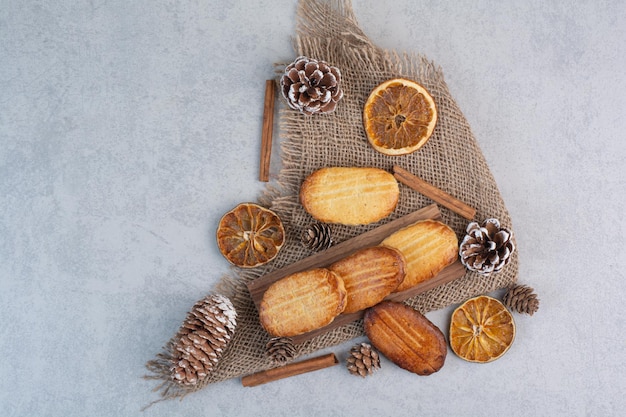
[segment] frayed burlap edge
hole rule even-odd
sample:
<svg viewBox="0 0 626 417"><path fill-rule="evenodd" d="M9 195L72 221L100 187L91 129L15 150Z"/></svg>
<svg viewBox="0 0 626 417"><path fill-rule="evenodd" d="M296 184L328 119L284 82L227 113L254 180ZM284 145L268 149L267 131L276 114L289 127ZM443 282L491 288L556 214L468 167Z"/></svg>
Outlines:
<svg viewBox="0 0 626 417"><path fill-rule="evenodd" d="M218 365L206 379L191 389L182 388L167 379L173 341L168 342L156 359L147 364L153 375L146 377L165 381L154 390L160 391L161 399L181 398L210 384L278 366L265 354L266 344L270 337L260 325L257 311L246 286L248 282L312 254L300 244L299 234L312 220L299 203L299 187L304 178L316 169L327 166L375 166L390 170L393 165L400 165L477 209L476 221L495 216L512 231L513 226L494 179L467 122L447 88L441 68L421 55L400 53L381 49L372 44L357 22L350 1L331 1L309 0L299 2L297 13L297 34L293 41L295 53L326 61L342 70L344 97L334 113L317 116L306 116L287 107L280 96L279 120L282 164L276 185L270 185L259 199L259 203L275 211L283 221L286 229L287 241L277 258L269 265L249 270L234 269L217 284L216 291L230 298L238 314L238 324L233 338ZM382 81L397 77L410 78L424 85L433 96L438 107L439 119L433 136L423 148L413 154L397 157L389 157L376 152L368 145L361 121L362 108L369 92ZM473 296L503 288L517 281L518 257L516 252L503 272L486 277L470 272L461 278L408 300L408 304L424 313L461 302ZM400 201L394 213L379 223L354 227L332 225L334 240L339 243L432 203L429 199L405 187L401 187ZM296 346L297 353L294 359L363 335L362 321L357 321L324 334ZM460 238L464 235L467 220L441 207L443 221L452 227ZM287 63L277 64L279 72Z"/></svg>

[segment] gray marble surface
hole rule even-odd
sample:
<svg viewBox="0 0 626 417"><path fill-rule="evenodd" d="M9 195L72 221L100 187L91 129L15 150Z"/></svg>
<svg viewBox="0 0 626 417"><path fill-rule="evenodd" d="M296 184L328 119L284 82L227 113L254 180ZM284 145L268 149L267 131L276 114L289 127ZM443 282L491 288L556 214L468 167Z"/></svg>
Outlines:
<svg viewBox="0 0 626 417"><path fill-rule="evenodd" d="M238 202L255 200L266 186L257 180L264 80L273 75L273 62L287 62L295 57L290 38L294 33L296 1L57 1L0 1L0 403L1 416L132 416L155 397L153 383L143 380L144 365L175 331L193 302L214 286L229 269L213 238L218 218ZM183 400L157 404L142 414L148 416L461 416L619 416L626 407L626 340L624 272L626 125L626 8L622 1L489 1L459 2L354 0L355 13L368 36L381 47L423 53L442 67L451 91L468 119L510 210L519 246L521 281L535 287L542 301L537 315L516 317L518 332L513 348L502 358L486 366L464 362L450 352L441 372L420 378L383 359L382 369L370 378L357 379L340 366L254 388L244 388L237 378L214 385ZM451 309L427 314L436 325L446 329ZM273 180L281 166L276 145L272 165ZM344 358L353 342L329 350Z"/></svg>

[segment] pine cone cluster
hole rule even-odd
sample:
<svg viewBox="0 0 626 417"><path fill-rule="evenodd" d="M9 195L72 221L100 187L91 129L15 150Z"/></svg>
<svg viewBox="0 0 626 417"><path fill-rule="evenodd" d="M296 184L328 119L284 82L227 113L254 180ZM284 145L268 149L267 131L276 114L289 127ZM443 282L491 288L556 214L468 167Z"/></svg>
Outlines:
<svg viewBox="0 0 626 417"><path fill-rule="evenodd" d="M362 343L352 347L350 351L350 356L346 359L347 367L351 374L364 377L373 373L376 369L380 368L380 358L378 353L369 343Z"/></svg>
<svg viewBox="0 0 626 417"><path fill-rule="evenodd" d="M267 344L267 353L271 360L278 363L284 363L294 358L297 352L297 351L292 339L288 337L273 337Z"/></svg>
<svg viewBox="0 0 626 417"><path fill-rule="evenodd" d="M522 314L528 314L532 316L539 308L539 300L534 292L534 289L525 285L514 285L507 289L507 291L503 297L503 304L512 310Z"/></svg>
<svg viewBox="0 0 626 417"><path fill-rule="evenodd" d="M218 294L212 294L197 302L190 311L175 338L171 368L172 379L177 383L187 386L195 385L204 379L211 371L218 362L235 331L237 314L230 300L225 296Z"/></svg>
<svg viewBox="0 0 626 417"><path fill-rule="evenodd" d="M476 222L469 223L466 230L467 233L460 245L459 250L461 261L469 270L475 271L483 275L487 275L493 272L499 272L510 260L515 247L511 231L505 228L500 226L500 222L496 219L486 219L481 226Z"/></svg>
<svg viewBox="0 0 626 417"><path fill-rule="evenodd" d="M339 101L343 96L343 92L341 88L341 74L339 69L323 61L300 56L292 63L287 66L280 80L281 91L289 106L294 109L306 114L325 113L334 111Z"/></svg>
<svg viewBox="0 0 626 417"><path fill-rule="evenodd" d="M333 243L332 236L332 229L328 224L316 222L310 225L302 232L301 239L302 244L307 248L314 251L320 251L325 250L331 247Z"/></svg>

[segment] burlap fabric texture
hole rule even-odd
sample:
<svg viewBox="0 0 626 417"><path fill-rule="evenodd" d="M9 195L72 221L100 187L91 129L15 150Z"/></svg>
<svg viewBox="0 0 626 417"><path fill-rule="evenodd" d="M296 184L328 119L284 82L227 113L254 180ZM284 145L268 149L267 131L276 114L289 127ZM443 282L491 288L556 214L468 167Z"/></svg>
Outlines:
<svg viewBox="0 0 626 417"><path fill-rule="evenodd" d="M301 182L316 169L334 166L378 167L391 171L393 165L399 165L477 209L475 220L480 222L493 216L512 231L513 225L498 188L467 122L448 90L441 69L423 56L403 54L381 49L372 43L359 26L349 1L302 0L298 5L294 58L301 55L325 61L341 70L344 96L334 113L308 116L288 108L282 101L279 112L279 130L282 148L282 165L276 185L269 187L259 202L276 212L283 221L287 230L287 241L277 258L268 265L251 270L234 270L232 275L224 278L215 290L230 297L238 313L237 328L233 339L218 366L204 381L191 390L181 388L167 382L171 340L157 359L151 363L154 378L162 378L165 382L160 388L165 398L179 397L212 383L249 374L276 366L266 355L266 344L270 337L260 325L256 309L245 283L310 255L300 242L300 234L313 220L300 205L298 195ZM380 83L394 77L404 77L417 81L428 89L436 102L439 118L433 135L424 147L412 154L392 157L378 153L368 144L362 123L362 110L369 93ZM406 302L423 313L461 302L473 296L508 286L517 281L518 259L517 250L503 272L486 277L470 272L461 278L411 299ZM339 243L432 203L429 199L401 184L401 195L397 209L380 223L357 227L333 225L333 237ZM356 321L296 346L298 357L363 335L362 322ZM468 220L440 206L444 222L454 229L460 239L464 236ZM281 73L286 64L276 66Z"/></svg>

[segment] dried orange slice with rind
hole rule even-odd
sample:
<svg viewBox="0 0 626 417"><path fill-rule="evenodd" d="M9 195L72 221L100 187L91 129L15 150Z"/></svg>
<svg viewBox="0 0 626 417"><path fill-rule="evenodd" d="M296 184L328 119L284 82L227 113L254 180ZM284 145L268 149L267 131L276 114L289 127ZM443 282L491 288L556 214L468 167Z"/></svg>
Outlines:
<svg viewBox="0 0 626 417"><path fill-rule="evenodd" d="M371 145L378 151L384 154L394 156L412 153L422 147L432 135L437 121L437 108L431 95L424 87L414 81L402 78L394 78L386 81L376 87L370 94L364 106L363 119L365 132Z"/></svg>
<svg viewBox="0 0 626 417"><path fill-rule="evenodd" d="M224 215L220 220L217 231L217 242L220 251L230 263L245 268L253 268L267 263L275 258L285 242L285 231L281 219L272 211L253 203L242 203Z"/></svg>
<svg viewBox="0 0 626 417"><path fill-rule="evenodd" d="M449 337L451 347L455 354L465 360L472 362L487 363L499 358L506 353L514 341L516 328L512 315L504 305L497 299L487 296L478 296L468 300L454 310L451 320Z"/></svg>

